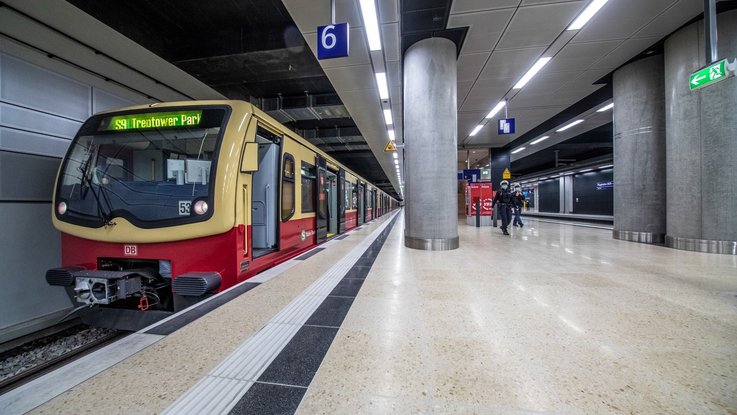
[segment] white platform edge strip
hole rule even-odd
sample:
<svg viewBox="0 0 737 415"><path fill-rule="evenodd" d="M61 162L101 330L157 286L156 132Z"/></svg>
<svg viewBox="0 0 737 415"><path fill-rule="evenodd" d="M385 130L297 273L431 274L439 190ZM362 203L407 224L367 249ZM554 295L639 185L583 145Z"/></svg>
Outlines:
<svg viewBox="0 0 737 415"><path fill-rule="evenodd" d="M164 338L166 336L144 333L146 332L223 295L245 283L260 283L270 280L302 262L293 258L250 279L236 285L153 324L142 329L118 341L96 351L0 396L0 414L22 414L28 412L87 380ZM308 253L317 248L326 248L334 244L337 240L331 240L304 252Z"/></svg>
<svg viewBox="0 0 737 415"><path fill-rule="evenodd" d="M292 338L342 278L346 274L401 210L392 214L374 231L280 311L260 330L242 343L226 358L162 413L175 415L192 414L226 414L234 407ZM225 397L212 393L220 388L232 391L237 385L241 388L237 394L229 393ZM216 407L210 404L215 400L219 400Z"/></svg>
<svg viewBox="0 0 737 415"><path fill-rule="evenodd" d="M41 405L143 349L159 341L164 336L149 334L134 333L108 346L96 351L0 396L0 414L23 414Z"/></svg>

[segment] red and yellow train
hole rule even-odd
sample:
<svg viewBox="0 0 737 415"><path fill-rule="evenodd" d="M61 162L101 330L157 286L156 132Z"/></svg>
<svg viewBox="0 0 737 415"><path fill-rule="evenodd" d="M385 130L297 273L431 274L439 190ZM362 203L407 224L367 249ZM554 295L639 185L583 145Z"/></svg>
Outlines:
<svg viewBox="0 0 737 415"><path fill-rule="evenodd" d="M349 231L398 207L398 202L249 103L238 101L195 101L142 105L94 115L83 124L61 164L54 195L53 224L62 234L62 267L47 271L47 283L66 287L75 302L93 307L95 313L86 313L93 324L134 328L147 324L245 280L259 272L287 260L339 234Z"/></svg>

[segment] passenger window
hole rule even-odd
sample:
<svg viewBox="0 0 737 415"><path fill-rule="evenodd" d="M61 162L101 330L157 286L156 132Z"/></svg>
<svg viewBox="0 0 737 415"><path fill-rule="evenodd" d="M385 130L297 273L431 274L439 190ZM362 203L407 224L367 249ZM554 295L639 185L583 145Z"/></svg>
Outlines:
<svg viewBox="0 0 737 415"><path fill-rule="evenodd" d="M282 202L281 213L282 221L288 221L293 215L295 211L295 179L294 174L295 162L293 157L290 153L285 153L283 163L282 186Z"/></svg>
<svg viewBox="0 0 737 415"><path fill-rule="evenodd" d="M315 212L315 204L316 172L315 166L314 166L303 161L301 164L301 194L302 198L301 203L301 213L310 213Z"/></svg>

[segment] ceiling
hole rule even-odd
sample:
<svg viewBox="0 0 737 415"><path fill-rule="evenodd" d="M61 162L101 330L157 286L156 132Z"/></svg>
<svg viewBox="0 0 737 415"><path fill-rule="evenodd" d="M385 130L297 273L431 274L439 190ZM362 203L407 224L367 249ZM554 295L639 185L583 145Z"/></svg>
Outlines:
<svg viewBox="0 0 737 415"><path fill-rule="evenodd" d="M215 0L207 2L192 0L161 0L154 6L143 0L101 3L93 0L68 0L230 97L251 100L370 180L381 184L383 188L401 194L401 183L391 154L383 151L388 139L388 129L393 129L398 140L400 172L402 164L402 51L421 38L436 36L449 38L458 46L458 148L528 148L512 156L513 173L550 165L556 151L568 145L569 160L606 150L602 140L611 121L611 112L595 113L595 109L612 98L610 72L651 49L656 53L663 38L702 13L703 0L611 0L580 30L568 32L567 27L588 4L590 0L375 0L383 49L369 52L358 0L335 0L336 22L350 23L350 57L316 61L317 26L330 23L330 0ZM507 115L516 119L516 134L497 135L496 120L485 120L486 114L503 99L508 101ZM511 88L541 56L552 56L551 61L521 90ZM386 71L390 98L381 101L373 73ZM555 131L574 117L584 117L585 123L561 134ZM388 128L382 115L389 108L395 123ZM534 147L527 143L543 135L552 136ZM475 137L469 136L475 125L488 123ZM465 165L465 151L458 151L459 166ZM175 14L158 12L162 3ZM474 162L481 163L488 153L485 149ZM505 115L504 109L495 118Z"/></svg>
<svg viewBox="0 0 737 415"><path fill-rule="evenodd" d="M143 0L126 0L111 2L103 2L92 0L67 0L72 4L231 99L239 99L252 102L371 182L396 197L396 192L354 121L286 9L280 0L211 0L206 2L195 0L161 0L154 2Z"/></svg>

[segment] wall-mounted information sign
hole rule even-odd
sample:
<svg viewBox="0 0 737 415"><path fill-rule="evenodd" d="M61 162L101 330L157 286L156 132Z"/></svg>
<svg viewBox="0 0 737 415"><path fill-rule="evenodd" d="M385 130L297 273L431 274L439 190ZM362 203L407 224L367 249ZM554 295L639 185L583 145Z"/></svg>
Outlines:
<svg viewBox="0 0 737 415"><path fill-rule="evenodd" d="M318 60L345 57L349 56L349 27L348 23L339 23L322 26L317 27L318 43Z"/></svg>
<svg viewBox="0 0 737 415"><path fill-rule="evenodd" d="M104 118L101 123L99 129L101 131L121 131L139 129L149 129L179 127L198 126L202 118L202 111L178 111L176 112L160 112L137 114L121 115Z"/></svg>

